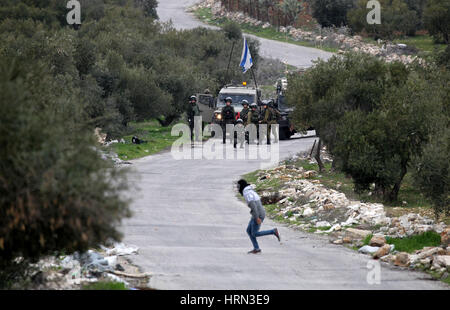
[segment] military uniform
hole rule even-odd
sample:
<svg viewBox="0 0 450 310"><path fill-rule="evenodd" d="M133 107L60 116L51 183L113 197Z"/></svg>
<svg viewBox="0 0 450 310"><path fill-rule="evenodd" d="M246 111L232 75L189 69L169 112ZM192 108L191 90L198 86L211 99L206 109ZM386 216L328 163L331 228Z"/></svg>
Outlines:
<svg viewBox="0 0 450 310"><path fill-rule="evenodd" d="M234 124L235 122L235 112L234 107L230 105L226 105L226 106L222 108L221 114L222 118L223 141L224 145L226 141L226 125L229 124Z"/></svg>
<svg viewBox="0 0 450 310"><path fill-rule="evenodd" d="M271 126L273 123L273 119L274 113L270 110L272 110L268 105L263 112L263 118L261 122L262 124L266 124L267 126L267 132L266 130L267 138L267 144L269 144L271 143L270 138L271 140Z"/></svg>
<svg viewBox="0 0 450 310"><path fill-rule="evenodd" d="M281 118L281 114L279 110L275 107L270 107L272 115L272 125L276 125ZM278 133L279 126L271 126L275 137L275 142L277 143L279 139L279 131Z"/></svg>
<svg viewBox="0 0 450 310"><path fill-rule="evenodd" d="M247 122L249 112L250 114L250 109L244 107L242 111L240 113L240 117L243 121L245 125Z"/></svg>
<svg viewBox="0 0 450 310"><path fill-rule="evenodd" d="M191 133L191 141L195 140L194 139L194 128L195 124L194 119L195 121L195 116L200 116L201 114L201 112L196 102L195 103L191 103L189 104L187 113L188 117L188 121ZM199 135L197 133L197 139Z"/></svg>
<svg viewBox="0 0 450 310"><path fill-rule="evenodd" d="M253 109L249 111L247 119L246 126L252 124L254 124L256 127L256 136L259 141L259 125L260 115L258 110L257 109L253 110ZM255 135L254 133L249 136L254 137Z"/></svg>
<svg viewBox="0 0 450 310"><path fill-rule="evenodd" d="M245 136L245 129L244 122L241 120L243 119L238 119L235 126L234 131L234 148L238 148L237 147L238 142L240 144L240 148L244 148Z"/></svg>

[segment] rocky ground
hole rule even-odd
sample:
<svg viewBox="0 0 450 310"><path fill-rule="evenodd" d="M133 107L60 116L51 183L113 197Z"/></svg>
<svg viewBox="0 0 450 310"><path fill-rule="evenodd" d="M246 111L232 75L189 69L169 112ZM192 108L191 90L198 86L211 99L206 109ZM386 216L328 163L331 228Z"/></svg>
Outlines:
<svg viewBox="0 0 450 310"><path fill-rule="evenodd" d="M416 61L423 62L423 60L414 55L418 52L415 49L404 44L396 44L379 40L376 45L364 42L362 36L351 36L348 28L341 28L337 29L327 28L319 28L315 31L309 31L289 26L287 27L280 27L280 32L289 34L292 39L298 41L304 41L312 43L316 46L325 46L336 47L339 49L338 53L343 53L346 51L353 51L365 53L384 58L387 62L399 61L406 64ZM221 4L220 0L203 0L191 8L190 11L195 11L201 8L207 8L211 9L213 15L217 18L226 18L241 24L248 24L261 27L265 29L271 26L268 22L265 23L249 16L242 12L228 12Z"/></svg>
<svg viewBox="0 0 450 310"><path fill-rule="evenodd" d="M432 218L416 213L409 213L399 216L391 216L382 203L367 203L348 199L344 193L325 187L317 177L317 171L313 170L307 171L302 167L292 164L285 164L272 169L259 171L256 175L256 181L253 185L260 195L263 203L268 209L273 218L289 223L291 227L305 231L328 235L331 242L337 245L342 245L357 249L360 253L371 255L376 259L402 267L409 267L433 272L436 276L447 280L450 269L450 228L443 222L436 223ZM419 235L429 231L433 231L441 235L441 246L425 247L412 253L398 252L393 244L388 244L386 238L406 238ZM330 160L322 151L322 158ZM311 160L305 155L304 160Z"/></svg>
<svg viewBox="0 0 450 310"><path fill-rule="evenodd" d="M125 289L149 289L147 284L151 275L142 273L138 267L134 266L128 256L132 254L137 254L139 249L137 247L119 243L106 247L102 247L98 250L91 250L82 254L76 252L72 255L60 256L51 256L43 258L37 263L30 266L29 269L27 283L16 283L17 289L24 289L22 288L41 290L77 290L82 289L87 285L99 282L114 282L123 283Z"/></svg>

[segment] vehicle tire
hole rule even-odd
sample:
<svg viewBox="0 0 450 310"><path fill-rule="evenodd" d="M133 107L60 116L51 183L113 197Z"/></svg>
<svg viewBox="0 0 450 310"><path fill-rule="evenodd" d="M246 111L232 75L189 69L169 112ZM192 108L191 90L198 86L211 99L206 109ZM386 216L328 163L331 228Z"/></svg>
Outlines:
<svg viewBox="0 0 450 310"><path fill-rule="evenodd" d="M290 132L288 128L280 128L279 131L279 139L282 140L288 140L291 136Z"/></svg>

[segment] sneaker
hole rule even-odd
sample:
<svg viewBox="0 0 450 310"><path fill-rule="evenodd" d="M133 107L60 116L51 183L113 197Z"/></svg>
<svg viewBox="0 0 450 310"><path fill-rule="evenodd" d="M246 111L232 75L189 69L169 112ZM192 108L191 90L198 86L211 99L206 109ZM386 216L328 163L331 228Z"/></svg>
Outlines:
<svg viewBox="0 0 450 310"><path fill-rule="evenodd" d="M280 235L277 228L274 229L275 233L274 234L277 238L280 243Z"/></svg>
<svg viewBox="0 0 450 310"><path fill-rule="evenodd" d="M253 250L248 252L248 254L257 254L261 252L261 249L255 249Z"/></svg>

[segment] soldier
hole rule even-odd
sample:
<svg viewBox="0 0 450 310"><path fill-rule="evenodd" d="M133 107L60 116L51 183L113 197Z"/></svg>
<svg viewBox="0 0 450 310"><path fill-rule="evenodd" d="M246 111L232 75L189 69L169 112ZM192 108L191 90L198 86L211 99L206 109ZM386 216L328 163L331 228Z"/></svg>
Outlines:
<svg viewBox="0 0 450 310"><path fill-rule="evenodd" d="M259 142L259 127L258 129L259 123L259 119L260 117L257 104L256 103L252 103L251 106L251 110L248 114L246 125L254 124L256 128L256 136ZM254 133L253 131L253 136L251 133L250 135L251 137L255 137Z"/></svg>
<svg viewBox="0 0 450 310"><path fill-rule="evenodd" d="M279 120L281 119L281 114L279 110L278 111L278 106L272 99L269 103L269 107L272 114L272 125L277 125ZM277 126L271 126L272 128L275 139L275 143L278 143L279 136L279 132L278 131L279 127Z"/></svg>
<svg viewBox="0 0 450 310"><path fill-rule="evenodd" d="M189 104L187 113L188 117L188 121L191 133L191 142L193 142L194 138L194 128L195 124L194 119L195 116L200 116L201 112L197 104L197 100L196 96L191 96L189 99ZM196 139L199 139L199 135L196 131Z"/></svg>
<svg viewBox="0 0 450 310"><path fill-rule="evenodd" d="M248 115L249 111L250 113L249 104L247 100L243 100L242 102L243 108L241 112L240 113L240 117L245 125L247 122Z"/></svg>
<svg viewBox="0 0 450 310"><path fill-rule="evenodd" d="M271 136L271 125L273 122L273 118L272 120L273 114L273 113L269 107L267 102L266 100L263 104L262 119L261 124L266 124L267 126L267 132L266 130L267 136L267 144L271 144L271 140L270 142Z"/></svg>
<svg viewBox="0 0 450 310"><path fill-rule="evenodd" d="M243 143L244 145L245 137L245 128L243 120L239 118L236 122L234 133L234 148L236 148L238 143L240 143L240 147L241 149L244 148Z"/></svg>
<svg viewBox="0 0 450 310"><path fill-rule="evenodd" d="M227 143L226 142L226 125L229 124L234 124L235 122L235 112L234 107L230 104L232 104L232 98L230 97L225 98L226 106L222 108L221 114L222 118L223 141L223 144ZM230 140L232 139L230 136Z"/></svg>

